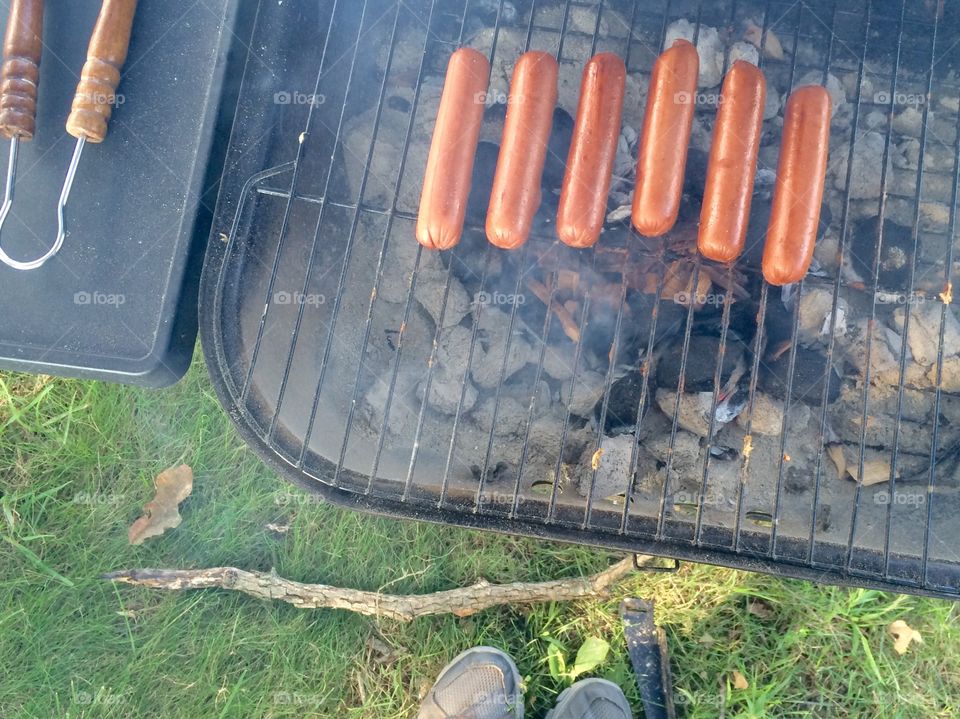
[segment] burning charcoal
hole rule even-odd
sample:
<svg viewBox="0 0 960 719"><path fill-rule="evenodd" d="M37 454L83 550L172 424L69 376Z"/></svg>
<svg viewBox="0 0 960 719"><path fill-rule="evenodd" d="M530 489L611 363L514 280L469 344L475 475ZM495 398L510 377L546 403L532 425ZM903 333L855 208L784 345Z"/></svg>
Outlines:
<svg viewBox="0 0 960 719"><path fill-rule="evenodd" d="M580 372L562 387L561 400L568 404L569 411L573 414L582 417L590 417L598 401L602 399L604 388L605 378L603 374L589 370ZM573 391L571 399L571 382Z"/></svg>
<svg viewBox="0 0 960 719"><path fill-rule="evenodd" d="M574 121L570 114L562 108L558 107L554 110L551 134L548 144L548 150L541 183L544 190L544 199L561 187L566 167L566 162L572 136Z"/></svg>
<svg viewBox="0 0 960 719"><path fill-rule="evenodd" d="M813 286L804 289L803 294L799 301L798 334L798 340L804 346L827 345L831 332L832 326L835 335L841 335L847 332L846 319L849 315L849 305L843 297L838 297L836 322L832 321L833 291L830 287Z"/></svg>
<svg viewBox="0 0 960 719"><path fill-rule="evenodd" d="M707 174L708 153L702 149L691 147L688 152L684 184L684 193L688 195L699 203L703 196Z"/></svg>
<svg viewBox="0 0 960 719"><path fill-rule="evenodd" d="M684 390L691 393L702 392L712 392L715 373L720 354L720 338L712 335L691 335L684 373ZM675 391L679 384L684 335L677 335L660 352L656 375L657 386ZM726 346L720 378L721 386L726 385L736 372L742 373L744 366L744 351L742 343L733 333L728 333Z"/></svg>
<svg viewBox="0 0 960 719"><path fill-rule="evenodd" d="M823 393L823 385L827 367L827 360L825 355L818 351L797 347L791 396L792 401L800 401L816 406L820 404ZM768 357L761 365L758 386L773 397L781 400L785 399L790 377L788 373L791 351L787 350L778 353L775 357ZM829 372L829 386L827 398L828 403L834 402L840 395L841 379L833 368Z"/></svg>
<svg viewBox="0 0 960 719"><path fill-rule="evenodd" d="M494 143L483 141L478 144L471 181L471 187L467 205L466 224L478 227L484 227L493 179L499 154L499 146Z"/></svg>
<svg viewBox="0 0 960 719"><path fill-rule="evenodd" d="M681 398L678 407L676 391L661 388L656 391L656 401L659 407L668 417L672 417L676 408L678 426L692 433L702 437L708 436L710 431L710 419L709 415L713 400L713 392L684 393ZM738 396L735 400L719 398L714 414L713 431L718 432L726 424L736 418L745 405L743 398Z"/></svg>
<svg viewBox="0 0 960 719"><path fill-rule="evenodd" d="M879 287L890 290L905 291L909 288L909 278L913 260L914 246L911 229L888 220L884 220L877 278ZM874 276L874 268L877 262L877 245L880 240L880 222L878 217L872 217L856 223L850 243L850 262L856 273L870 286Z"/></svg>
<svg viewBox="0 0 960 719"><path fill-rule="evenodd" d="M495 465L489 466L486 471L484 479L485 483L496 482L510 475L510 467L505 461L498 461ZM471 465L470 469L473 476L479 483L484 476L483 468L479 465Z"/></svg>
<svg viewBox="0 0 960 719"><path fill-rule="evenodd" d="M752 414L748 402L737 419L737 423L746 431L749 423L750 432L760 434L778 436L783 428L783 402L759 391L754 396ZM794 403L791 407L787 430L792 427L805 426L810 419L810 409L803 403Z"/></svg>
<svg viewBox="0 0 960 719"><path fill-rule="evenodd" d="M621 435L615 437L603 436L599 452L594 450L595 444L589 445L584 452L580 462L577 492L584 497L592 495L595 501L602 499L615 502L621 501L629 486L630 469L634 450L635 438L631 435Z"/></svg>
<svg viewBox="0 0 960 719"><path fill-rule="evenodd" d="M667 29L664 47L670 48L676 39L685 39L693 43L695 33L697 37L696 45L699 56L699 86L707 88L714 87L720 84L723 74L725 55L724 43L716 28L703 25L697 26L682 18L670 24Z"/></svg>
<svg viewBox="0 0 960 719"><path fill-rule="evenodd" d="M611 387L603 429L606 434L613 435L633 432L636 426L638 415L642 417L649 403L649 395L641 408L640 402L643 390L644 376L639 370L634 369L615 381ZM594 409L594 416L599 420L603 402L601 397Z"/></svg>

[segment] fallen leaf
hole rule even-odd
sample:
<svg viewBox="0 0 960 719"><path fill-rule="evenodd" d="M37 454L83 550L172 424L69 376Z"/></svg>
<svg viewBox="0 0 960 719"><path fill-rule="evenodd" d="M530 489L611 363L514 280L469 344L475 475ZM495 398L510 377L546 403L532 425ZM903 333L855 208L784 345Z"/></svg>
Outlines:
<svg viewBox="0 0 960 719"><path fill-rule="evenodd" d="M178 511L178 505L191 494L193 486L193 470L187 465L183 464L178 467L171 468L160 473L155 480L156 493L154 498L144 505L144 514L131 525L128 531L128 540L131 545L140 545L148 538L161 535L168 529L175 528L181 523L182 519Z"/></svg>
<svg viewBox="0 0 960 719"><path fill-rule="evenodd" d="M766 602L755 599L748 599L747 604L747 612L752 615L765 620L771 619L775 615L775 611Z"/></svg>
<svg viewBox="0 0 960 719"><path fill-rule="evenodd" d="M771 59L783 61L785 55L781 43L772 30L766 30L766 43L763 42L763 32L761 27L751 20L747 22L744 34L744 40L752 44L759 49L762 45L764 56Z"/></svg>
<svg viewBox="0 0 960 719"><path fill-rule="evenodd" d="M847 476L847 463L843 452L842 445L838 444L831 444L827 445L827 454L833 462L837 470L838 475L842 480Z"/></svg>
<svg viewBox="0 0 960 719"><path fill-rule="evenodd" d="M886 461L881 459L865 460L863 468L863 473L859 480L863 486L870 486L890 481L890 464ZM848 471L855 480L859 479L855 475L859 467L848 467Z"/></svg>
<svg viewBox="0 0 960 719"><path fill-rule="evenodd" d="M732 674L733 688L739 690L743 690L748 689L750 685L749 682L743 674L739 670L734 670Z"/></svg>
<svg viewBox="0 0 960 719"><path fill-rule="evenodd" d="M601 638L592 636L587 638L578 651L573 666L568 673L571 680L575 680L578 676L592 671L605 661L610 649L610 644Z"/></svg>
<svg viewBox="0 0 960 719"><path fill-rule="evenodd" d="M912 643L923 644L923 639L919 632L910 627L904 620L897 620L889 625L888 630L894 640L894 650L900 655L905 654Z"/></svg>

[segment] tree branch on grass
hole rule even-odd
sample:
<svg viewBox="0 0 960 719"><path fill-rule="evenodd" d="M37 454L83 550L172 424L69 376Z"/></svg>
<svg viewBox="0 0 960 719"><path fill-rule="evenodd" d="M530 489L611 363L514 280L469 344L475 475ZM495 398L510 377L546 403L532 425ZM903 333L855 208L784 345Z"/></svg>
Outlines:
<svg viewBox="0 0 960 719"><path fill-rule="evenodd" d="M629 557L592 576L539 582L518 582L497 585L482 580L468 587L419 595L396 595L287 580L272 573L248 571L230 567L184 570L152 569L136 569L113 572L103 575L104 579L131 585L170 590L221 588L241 592L261 599L282 601L303 609L338 608L373 617L384 617L406 622L425 616L451 613L463 617L498 605L580 600L606 596L612 587L634 568L634 557ZM648 564L653 558L637 557L639 565Z"/></svg>

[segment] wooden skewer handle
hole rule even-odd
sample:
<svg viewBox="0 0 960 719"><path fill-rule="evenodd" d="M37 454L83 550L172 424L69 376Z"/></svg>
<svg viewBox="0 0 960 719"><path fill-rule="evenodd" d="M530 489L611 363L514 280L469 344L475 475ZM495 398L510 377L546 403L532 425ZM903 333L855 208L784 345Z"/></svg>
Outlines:
<svg viewBox="0 0 960 719"><path fill-rule="evenodd" d="M109 120L116 100L116 91L121 78L121 70L127 56L137 0L104 0L89 44L87 57L66 126L67 132L78 139L82 138L91 143L100 143L105 139Z"/></svg>
<svg viewBox="0 0 960 719"><path fill-rule="evenodd" d="M3 49L3 61L0 67L0 133L7 139L18 137L24 140L31 140L35 134L39 69L41 57L44 4L43 0L13 0L10 7Z"/></svg>

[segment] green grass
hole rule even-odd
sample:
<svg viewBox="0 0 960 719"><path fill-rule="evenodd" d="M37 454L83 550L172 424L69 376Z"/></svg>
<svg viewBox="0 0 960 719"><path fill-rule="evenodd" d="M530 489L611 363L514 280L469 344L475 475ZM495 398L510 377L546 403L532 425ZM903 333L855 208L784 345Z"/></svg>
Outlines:
<svg viewBox="0 0 960 719"><path fill-rule="evenodd" d="M97 578L102 572L138 566L197 567L225 564L277 572L289 578L404 593L452 588L483 578L493 581L549 579L595 571L614 559L603 552L463 530L374 518L326 506L282 483L241 443L216 401L202 366L195 366L186 380L168 391L150 392L96 383L0 374L0 717L407 717L442 665L464 648L482 643L500 646L514 654L528 687L528 717L541 717L567 681L550 673L546 648L556 643L570 663L586 637L603 637L614 648L596 673L620 683L640 711L616 611L619 598L627 594L657 599L658 619L669 637L677 696L688 717L955 717L960 715L960 634L957 605L948 602L830 587L690 564L674 575L635 575L609 601L494 609L466 619L439 616L404 625L333 611L303 611L225 592L171 593L112 585ZM194 495L184 504L182 526L140 547L128 547L125 531L151 493L155 474L183 460L196 470ZM921 632L926 643L896 656L885 626L899 617ZM731 684L735 669L748 677L750 688L736 691ZM384 662L371 642L390 645L397 656ZM265 527L270 521L292 526L281 536Z"/></svg>

